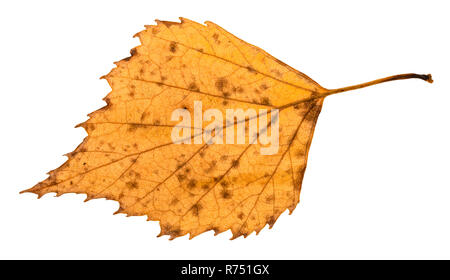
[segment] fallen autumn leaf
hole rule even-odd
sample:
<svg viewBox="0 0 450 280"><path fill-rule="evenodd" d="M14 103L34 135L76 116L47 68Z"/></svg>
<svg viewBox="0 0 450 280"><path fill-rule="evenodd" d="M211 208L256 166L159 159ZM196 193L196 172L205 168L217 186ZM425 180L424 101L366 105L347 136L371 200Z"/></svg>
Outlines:
<svg viewBox="0 0 450 280"><path fill-rule="evenodd" d="M142 44L131 50L131 56L116 63L117 67L104 77L113 90L105 97L106 106L90 114L87 121L79 125L87 131L88 135L62 166L50 172L47 179L24 192L36 193L38 197L54 191L58 196L67 193L87 194L86 201L96 198L104 198L119 201L120 207L117 212L133 216L146 215L151 221L160 221L161 235L169 235L171 239L188 234L193 237L212 229L217 234L231 229L234 238L260 232L267 223L271 228L279 216L287 209L292 213L298 203L309 150L316 122L326 96L394 80L417 78L432 83L431 75L401 74L353 86L329 90L324 88L307 76L273 57L261 49L245 42L210 21L204 25L182 18L180 22L157 21L157 26L148 26L136 35ZM243 119L224 123L214 131L213 138L231 126L236 134L240 131L239 125L243 124L247 133L252 119L262 119L262 112L278 110L279 133L278 137L279 149L273 154L259 153L267 144L257 140L265 133L275 133L272 117L263 126L260 121L255 135L247 134L245 143L209 144L205 141L195 142L195 137L201 136L209 123L201 116L203 123L198 127L189 120L186 133L188 141L184 144L174 143L171 135L179 122L171 117L174 110L183 109L195 116L195 101L201 101L201 113L210 109L218 110L225 117L228 109L254 110L259 113L255 116L246 115Z"/></svg>

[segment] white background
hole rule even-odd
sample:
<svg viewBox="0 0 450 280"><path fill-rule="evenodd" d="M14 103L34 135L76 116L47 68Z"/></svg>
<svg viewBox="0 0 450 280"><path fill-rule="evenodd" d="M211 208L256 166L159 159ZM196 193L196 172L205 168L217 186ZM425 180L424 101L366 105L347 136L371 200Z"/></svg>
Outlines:
<svg viewBox="0 0 450 280"><path fill-rule="evenodd" d="M75 1L3 1L0 5L0 90L1 94L0 117L2 124L0 143L0 258L37 258L214 259L349 259L450 258L450 185L449 172L450 70L449 3L444 1L336 1L180 1ZM138 44L138 39L131 37L156 19L177 21L179 15L200 22L213 21L237 36L259 47L306 74L327 88L342 87L394 74L414 72L433 75L435 83L431 84L418 80L392 82L327 98L317 124L299 205L291 216L284 213L271 230L265 229L259 234L230 241L230 231L214 237L211 231L189 241L187 236L169 242L167 237L155 238L159 231L158 223L145 221L144 217L112 216L119 204L101 199L83 203L85 196L70 194L57 198L50 194L39 200L32 194L17 194L46 178L46 172L57 167L66 160L62 155L73 150L87 134L73 126L87 119L85 115L105 105L102 99L110 90L106 81L98 78L114 67L113 62L129 56L129 50Z"/></svg>

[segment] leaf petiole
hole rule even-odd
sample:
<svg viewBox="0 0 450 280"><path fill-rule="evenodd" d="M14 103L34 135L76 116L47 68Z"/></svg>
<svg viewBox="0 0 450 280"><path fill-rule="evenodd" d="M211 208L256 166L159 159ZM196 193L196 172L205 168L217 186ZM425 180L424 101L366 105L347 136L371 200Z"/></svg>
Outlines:
<svg viewBox="0 0 450 280"><path fill-rule="evenodd" d="M430 83L432 83L433 82L431 74L426 74L428 75L422 74L409 73L407 74L401 74L387 77L375 80L368 82L355 85L336 89L329 90L329 91L325 93L325 97L326 96L338 93L349 91L366 87L386 82L398 80L417 78L417 79L421 79Z"/></svg>

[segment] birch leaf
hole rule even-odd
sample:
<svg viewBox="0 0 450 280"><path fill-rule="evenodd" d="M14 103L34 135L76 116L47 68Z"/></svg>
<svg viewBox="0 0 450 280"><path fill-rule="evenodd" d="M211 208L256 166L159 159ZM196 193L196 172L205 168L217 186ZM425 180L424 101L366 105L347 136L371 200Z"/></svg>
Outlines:
<svg viewBox="0 0 450 280"><path fill-rule="evenodd" d="M288 209L291 214L298 202L314 130L325 96L392 80L416 78L431 82L431 75L405 74L393 76L358 85L332 90L325 89L307 76L273 57L261 49L243 41L212 22L204 25L182 18L180 22L159 21L136 35L142 44L131 50L131 56L116 63L116 67L104 77L113 90L105 97L106 106L90 114L87 121L79 125L89 134L74 151L68 154L68 160L60 167L50 172L47 179L24 191L42 195L53 192L58 196L67 193L87 194L86 200L104 198L119 201L120 207L117 212L133 216L147 216L150 221L160 221L161 235L169 235L171 239L188 234L190 238L212 229L217 234L231 229L234 238L260 232L267 224L272 227L279 216ZM230 126L237 136L243 125L247 134L245 143L223 144L209 144L201 137L210 123L204 121L196 127L194 103L201 102L201 113L214 108L225 116L227 109L255 110L257 116L247 115L243 121L224 119L211 137L224 136ZM178 109L187 110L193 116L184 132L190 132L185 144L173 143L172 134L180 120L173 120L172 113ZM260 152L269 145L260 141L259 136L276 132L273 120L275 108L278 112L279 145L277 152L267 155ZM257 132L250 136L250 123L270 115L265 122L258 122ZM264 115L265 108L270 114Z"/></svg>

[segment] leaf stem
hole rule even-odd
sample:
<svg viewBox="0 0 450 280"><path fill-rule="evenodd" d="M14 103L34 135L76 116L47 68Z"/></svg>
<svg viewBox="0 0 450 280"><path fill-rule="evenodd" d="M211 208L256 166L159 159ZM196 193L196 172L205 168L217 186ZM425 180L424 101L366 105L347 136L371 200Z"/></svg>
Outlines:
<svg viewBox="0 0 450 280"><path fill-rule="evenodd" d="M401 74L387 77L360 84L355 85L336 89L332 89L325 93L326 96L333 94L349 91L366 87L386 82L405 79L410 79L414 78L421 79L430 83L432 83L433 82L431 74L419 74L410 73L406 74Z"/></svg>

